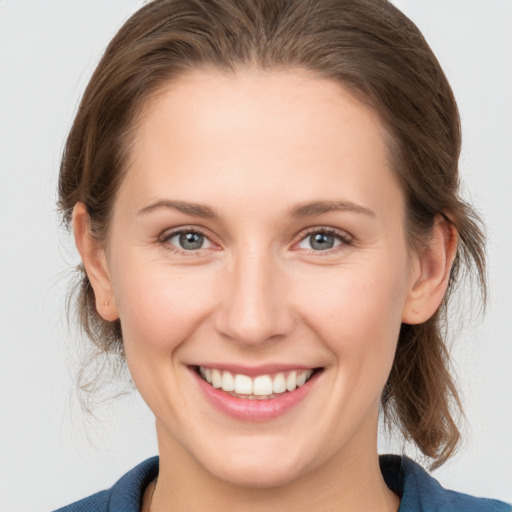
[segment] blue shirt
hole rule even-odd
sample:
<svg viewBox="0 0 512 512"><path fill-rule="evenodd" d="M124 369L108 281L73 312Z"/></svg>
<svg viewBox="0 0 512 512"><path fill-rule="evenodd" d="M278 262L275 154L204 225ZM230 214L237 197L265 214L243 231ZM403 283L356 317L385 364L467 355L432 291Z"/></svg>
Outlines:
<svg viewBox="0 0 512 512"><path fill-rule="evenodd" d="M490 499L478 498L445 489L420 466L408 458L391 455L380 456L380 464L382 473L388 487L401 497L399 512L512 512L512 506L500 501ZM100 492L60 509L54 512L140 512L143 494L146 487L157 475L159 460L157 456L143 462L124 475L112 488Z"/></svg>

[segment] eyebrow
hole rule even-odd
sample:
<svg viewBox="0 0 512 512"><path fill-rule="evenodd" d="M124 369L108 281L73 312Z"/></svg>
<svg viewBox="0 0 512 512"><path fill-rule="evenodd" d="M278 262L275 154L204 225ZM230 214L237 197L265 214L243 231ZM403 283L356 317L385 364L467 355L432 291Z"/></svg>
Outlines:
<svg viewBox="0 0 512 512"><path fill-rule="evenodd" d="M192 203L188 202L171 200L159 200L143 208L137 212L137 215L142 215L160 209L170 209L178 211L184 214L202 218L215 218L217 216L213 210L207 206L196 203Z"/></svg>
<svg viewBox="0 0 512 512"><path fill-rule="evenodd" d="M326 213L336 211L345 211L359 213L374 217L376 216L375 212L361 205L348 201L314 201L297 205L290 210L290 216L298 218L320 215Z"/></svg>
<svg viewBox="0 0 512 512"><path fill-rule="evenodd" d="M365 214L374 217L376 216L372 210L352 202L348 201L313 201L293 206L288 212L291 217L300 218L319 215L335 211L346 211ZM137 212L137 215L143 215L159 209L170 209L175 210L184 214L202 218L217 218L218 216L210 207L197 203L173 200L159 200L143 208Z"/></svg>

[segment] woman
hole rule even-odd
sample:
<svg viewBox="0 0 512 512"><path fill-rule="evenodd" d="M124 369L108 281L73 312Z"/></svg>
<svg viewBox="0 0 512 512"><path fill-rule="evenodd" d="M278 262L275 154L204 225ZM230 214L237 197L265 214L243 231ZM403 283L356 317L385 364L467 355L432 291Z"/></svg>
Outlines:
<svg viewBox="0 0 512 512"><path fill-rule="evenodd" d="M393 6L384 1L155 0L134 15L111 42L86 91L67 142L60 175L60 208L73 229L84 272L78 301L84 328L93 342L125 358L135 384L156 417L159 459L150 459L128 473L114 487L62 510L220 510L511 510L507 504L446 491L410 459L376 454L379 411L438 467L454 453L460 439L455 417L460 406L440 328L445 304L462 270L473 269L484 288L483 238L470 207L458 198L459 119L452 92L435 58L416 27Z"/></svg>

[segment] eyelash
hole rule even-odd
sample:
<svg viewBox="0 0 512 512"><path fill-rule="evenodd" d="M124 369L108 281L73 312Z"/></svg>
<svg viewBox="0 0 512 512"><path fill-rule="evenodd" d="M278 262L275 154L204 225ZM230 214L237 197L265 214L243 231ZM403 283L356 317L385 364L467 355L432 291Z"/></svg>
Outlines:
<svg viewBox="0 0 512 512"><path fill-rule="evenodd" d="M174 231L164 233L159 239L158 242L166 248L169 252L183 256L187 256L191 257L195 256L199 256L199 252L202 248L195 250L185 250L175 245L169 243L170 240L175 237L182 234L193 234L202 236L206 240L212 245L215 245L211 241L209 237L200 229L190 227L190 228L185 227Z"/></svg>
<svg viewBox="0 0 512 512"><path fill-rule="evenodd" d="M336 230L336 229L321 226L312 228L301 234L299 241L294 244L294 247L314 234L322 234L336 238L340 243L329 249L323 250L306 249L306 254L318 256L321 255L329 255L342 249L345 247L353 245L354 241L352 237L345 232Z"/></svg>
<svg viewBox="0 0 512 512"><path fill-rule="evenodd" d="M331 248L324 250L305 249L306 254L311 255L324 255L331 254L344 247L353 245L354 241L352 237L346 233L332 228L324 227L319 227L311 228L305 232L301 233L299 240L292 245L295 247L313 234L322 234L327 236L331 236L337 239L340 243ZM169 252L184 256L199 256L199 252L202 248L195 250L184 250L175 245L169 243L169 240L181 234L193 234L200 235L212 245L214 245L208 236L200 229L190 227L190 228L185 227L174 231L168 232L159 238L158 242L166 248Z"/></svg>

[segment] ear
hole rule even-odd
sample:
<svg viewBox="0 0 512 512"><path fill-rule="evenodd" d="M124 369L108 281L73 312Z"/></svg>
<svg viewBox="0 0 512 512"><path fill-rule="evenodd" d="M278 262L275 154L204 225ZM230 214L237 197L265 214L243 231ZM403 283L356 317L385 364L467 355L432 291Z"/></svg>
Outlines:
<svg viewBox="0 0 512 512"><path fill-rule="evenodd" d="M449 280L451 268L456 254L458 237L456 229L449 221L439 216L435 221L432 235L425 247L413 256L414 260L411 265L410 288L402 314L402 322L408 324L420 324L432 317L437 310L445 295Z"/></svg>
<svg viewBox="0 0 512 512"><path fill-rule="evenodd" d="M84 203L79 202L74 207L72 220L75 243L78 250L81 256L84 267L90 282L94 291L96 306L98 312L102 318L108 321L113 321L119 318L105 252L97 240L95 240L90 231L89 217Z"/></svg>

